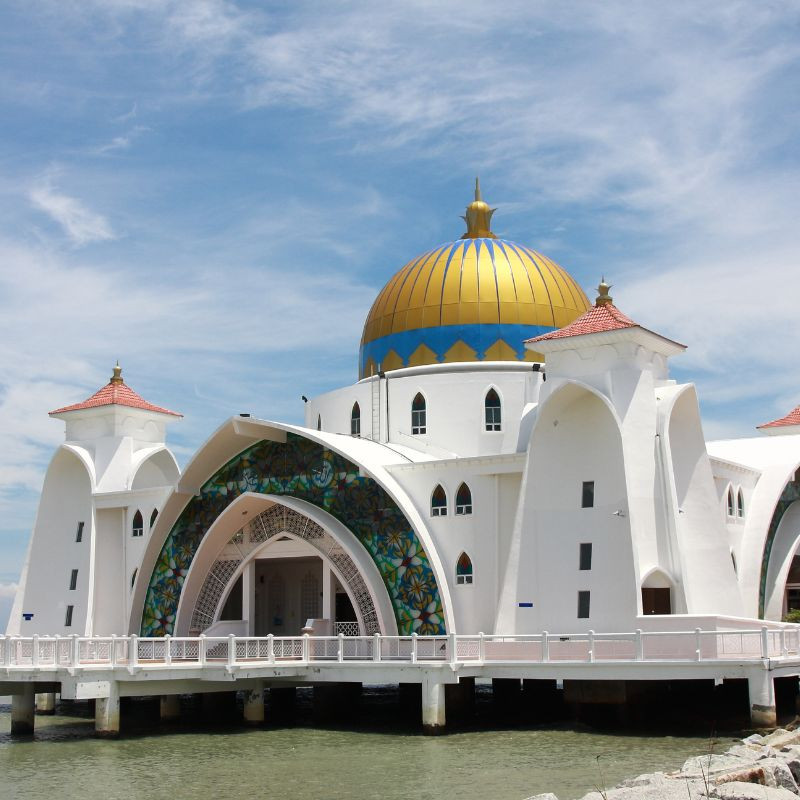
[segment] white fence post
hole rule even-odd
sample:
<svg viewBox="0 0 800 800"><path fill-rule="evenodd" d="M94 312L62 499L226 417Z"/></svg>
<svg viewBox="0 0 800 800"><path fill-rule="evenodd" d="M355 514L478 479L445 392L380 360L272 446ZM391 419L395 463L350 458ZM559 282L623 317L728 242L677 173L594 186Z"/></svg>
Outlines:
<svg viewBox="0 0 800 800"><path fill-rule="evenodd" d="M381 636L379 632L375 632L373 639L373 660L377 662L381 662Z"/></svg>
<svg viewBox="0 0 800 800"><path fill-rule="evenodd" d="M702 644L701 629L696 627L695 632L695 642L696 646L695 653L695 660L700 662L702 655Z"/></svg>
<svg viewBox="0 0 800 800"><path fill-rule="evenodd" d="M4 665L7 670L10 667L11 663L12 637L5 637Z"/></svg>
<svg viewBox="0 0 800 800"><path fill-rule="evenodd" d="M112 668L115 668L117 665L116 638L117 639L116 635L112 633L111 638L111 644L110 663Z"/></svg>
<svg viewBox="0 0 800 800"><path fill-rule="evenodd" d="M205 666L207 658L207 652L206 635L202 632L199 637L198 650L198 660L201 666Z"/></svg>
<svg viewBox="0 0 800 800"><path fill-rule="evenodd" d="M588 643L589 647L588 652L588 661L593 663L594 659L594 639L595 633L593 630L589 630L588 635Z"/></svg>
<svg viewBox="0 0 800 800"><path fill-rule="evenodd" d="M39 659L39 638L38 634L33 634L32 640L31 663L34 668L38 667Z"/></svg>
<svg viewBox="0 0 800 800"><path fill-rule="evenodd" d="M415 631L411 636L412 642L411 663L417 664L417 642L418 636Z"/></svg>
<svg viewBox="0 0 800 800"><path fill-rule="evenodd" d="M780 632L781 654L784 658L788 655L788 651L786 643L786 628L781 628Z"/></svg>
<svg viewBox="0 0 800 800"><path fill-rule="evenodd" d="M541 657L542 662L549 662L549 634L546 630L541 633L542 638Z"/></svg>
<svg viewBox="0 0 800 800"><path fill-rule="evenodd" d="M171 635L167 634L164 638L164 647L165 645L164 657L165 663L170 666L172 662L171 653Z"/></svg>
<svg viewBox="0 0 800 800"><path fill-rule="evenodd" d="M643 643L642 632L641 628L636 630L635 649L635 660L639 661L643 660L644 656L643 651Z"/></svg>
<svg viewBox="0 0 800 800"><path fill-rule="evenodd" d="M76 669L80 663L80 645L79 638L78 634L72 634L72 643L71 666Z"/></svg>
<svg viewBox="0 0 800 800"><path fill-rule="evenodd" d="M479 660L483 663L485 660L485 635L483 632L479 632Z"/></svg>
<svg viewBox="0 0 800 800"><path fill-rule="evenodd" d="M268 659L269 663L275 663L274 642L274 635L270 633L267 637L268 643Z"/></svg>
<svg viewBox="0 0 800 800"><path fill-rule="evenodd" d="M761 631L761 652L762 658L769 658L769 650L768 629L766 626L762 626Z"/></svg>
<svg viewBox="0 0 800 800"><path fill-rule="evenodd" d="M236 662L236 643L234 634L229 634L228 639L228 666L233 667Z"/></svg>
<svg viewBox="0 0 800 800"><path fill-rule="evenodd" d="M448 643L450 650L449 656L450 656L449 660L451 664L457 663L457 641L456 634L450 633L448 637L449 641Z"/></svg>
<svg viewBox="0 0 800 800"><path fill-rule="evenodd" d="M302 660L308 662L310 653L310 643L308 634L303 634L302 645Z"/></svg>
<svg viewBox="0 0 800 800"><path fill-rule="evenodd" d="M344 661L344 634L339 632L338 637L338 642L337 659L340 664Z"/></svg>
<svg viewBox="0 0 800 800"><path fill-rule="evenodd" d="M128 657L129 671L132 671L138 664L138 637L136 634L132 634L129 638L128 649L129 647Z"/></svg>

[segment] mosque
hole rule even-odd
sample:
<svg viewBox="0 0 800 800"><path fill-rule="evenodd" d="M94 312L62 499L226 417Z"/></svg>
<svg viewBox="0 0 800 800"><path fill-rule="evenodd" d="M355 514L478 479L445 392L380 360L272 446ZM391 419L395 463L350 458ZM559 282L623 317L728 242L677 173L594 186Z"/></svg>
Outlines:
<svg viewBox="0 0 800 800"><path fill-rule="evenodd" d="M67 431L48 468L26 561L7 631L10 635L225 635L510 633L669 630L722 626L734 619L779 619L800 601L800 406L747 439L705 442L695 387L670 379L669 361L686 347L630 319L615 305L604 279L591 302L569 273L544 255L491 233L492 213L476 185L475 200L466 208L466 234L410 260L384 285L367 316L360 345L358 382L306 401L303 427L240 414L225 421L196 452L182 473L166 442L166 427L181 415L146 401L127 384L118 365L109 383L86 400L51 412Z"/></svg>

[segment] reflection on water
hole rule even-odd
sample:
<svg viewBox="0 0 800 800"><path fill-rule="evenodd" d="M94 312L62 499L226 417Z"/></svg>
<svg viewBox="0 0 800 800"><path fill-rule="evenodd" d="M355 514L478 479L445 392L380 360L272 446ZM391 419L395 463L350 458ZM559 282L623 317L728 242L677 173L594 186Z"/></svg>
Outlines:
<svg viewBox="0 0 800 800"><path fill-rule="evenodd" d="M553 791L565 800L643 772L676 768L689 756L708 751L706 737L632 736L566 728L501 727L495 720L480 719L488 699L479 697L477 726L436 738L419 735L416 723L399 721L397 696L384 690L365 690L360 713L345 726L323 728L313 725L309 690L301 690L293 718L282 720L276 712L266 727L253 730L234 724L212 727L190 698L184 698L182 723L169 726L158 723L156 704L140 701L125 709L123 737L115 741L93 739L93 718L86 704L62 704L56 717L38 716L35 740L15 740L10 737L10 707L0 707L0 794L3 798L124 799L167 797L176 800L221 796L291 800L303 798L400 800L445 798L519 800L540 792Z"/></svg>

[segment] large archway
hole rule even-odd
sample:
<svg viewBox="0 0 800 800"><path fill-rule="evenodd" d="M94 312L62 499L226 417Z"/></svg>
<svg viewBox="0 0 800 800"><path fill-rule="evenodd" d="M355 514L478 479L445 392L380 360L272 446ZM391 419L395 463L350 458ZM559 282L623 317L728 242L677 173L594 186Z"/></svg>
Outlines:
<svg viewBox="0 0 800 800"><path fill-rule="evenodd" d="M185 582L206 536L229 505L246 493L298 499L324 511L345 528L366 551L378 572L390 599L398 633L441 634L447 632L439 587L427 553L414 528L392 497L378 483L345 457L319 443L294 433L287 433L285 441L260 441L235 456L211 476L185 506L166 537L147 585L140 627L142 636L161 636L175 633L179 606L184 604Z"/></svg>
<svg viewBox="0 0 800 800"><path fill-rule="evenodd" d="M786 586L800 539L800 469L798 469L790 480L786 483L773 512L765 541L762 559L759 593L759 618L779 619L784 610Z"/></svg>

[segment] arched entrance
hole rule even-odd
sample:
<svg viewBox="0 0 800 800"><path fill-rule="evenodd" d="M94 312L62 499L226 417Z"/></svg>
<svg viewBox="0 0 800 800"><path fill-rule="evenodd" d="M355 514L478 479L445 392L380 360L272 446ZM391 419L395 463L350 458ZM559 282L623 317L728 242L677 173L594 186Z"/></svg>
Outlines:
<svg viewBox="0 0 800 800"><path fill-rule="evenodd" d="M189 635L205 632L234 632L243 635L298 635L308 619L317 619L321 624L314 631L324 634L344 633L365 635L393 632L392 620L381 614L368 581L353 558L331 532L305 514L281 504L274 504L240 528L226 543L205 575L193 606L179 611L178 629L182 628L181 617L190 616Z"/></svg>
<svg viewBox="0 0 800 800"><path fill-rule="evenodd" d="M800 577L800 573L793 571L794 558L800 542L800 470L799 468L785 486L777 503L767 532L762 559L759 598L759 617L778 620L791 604L800 600L793 591L791 598L787 593L790 589L794 590L793 581Z"/></svg>

